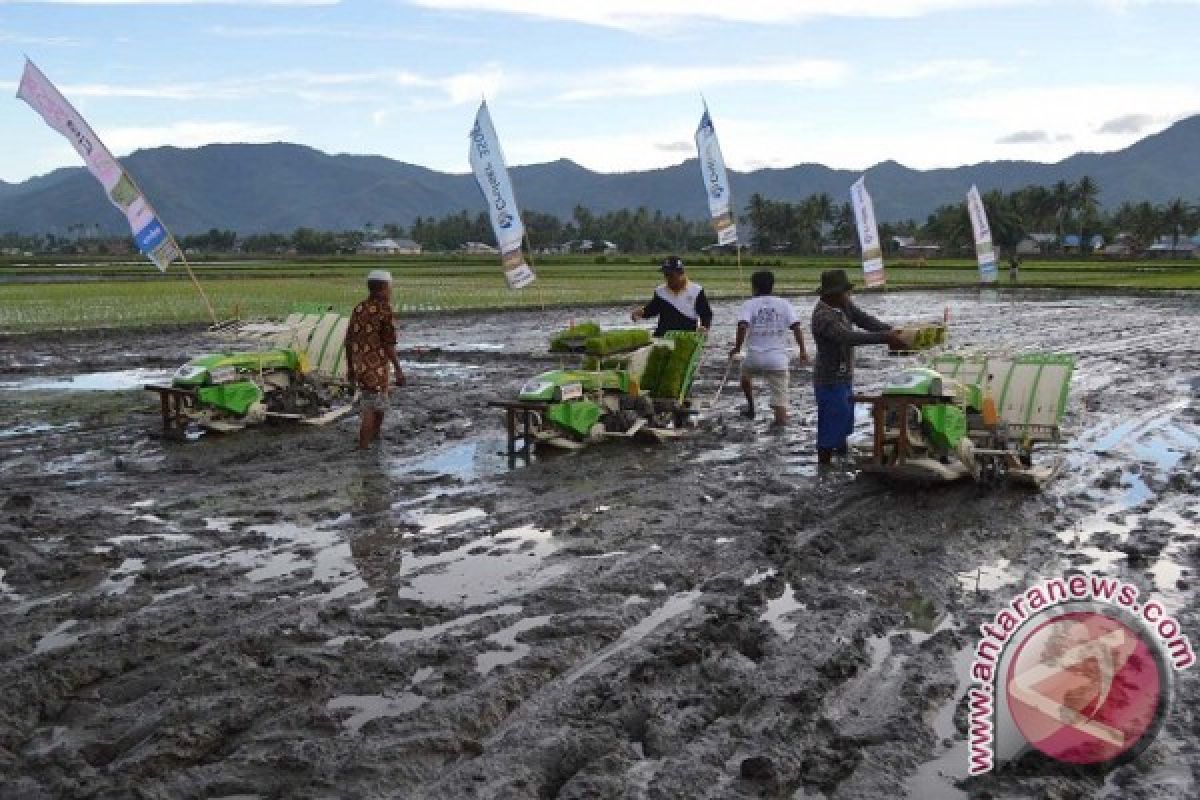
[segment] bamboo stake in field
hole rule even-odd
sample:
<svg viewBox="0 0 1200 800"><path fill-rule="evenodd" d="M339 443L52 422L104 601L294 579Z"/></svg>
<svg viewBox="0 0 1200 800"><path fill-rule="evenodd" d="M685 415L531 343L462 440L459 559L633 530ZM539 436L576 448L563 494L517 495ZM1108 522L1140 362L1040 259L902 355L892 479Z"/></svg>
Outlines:
<svg viewBox="0 0 1200 800"><path fill-rule="evenodd" d="M527 226L524 231L524 239L527 251L528 251L527 258L528 263L531 270L535 270L532 242L529 235ZM541 310L545 312L546 308L543 292L540 279L535 282L538 295L538 302Z"/></svg>
<svg viewBox="0 0 1200 800"><path fill-rule="evenodd" d="M198 292L206 307L213 325L215 328L219 323L218 318L213 305L197 279L185 254L183 248L176 243L176 246L179 251L181 260L192 283Z"/></svg>

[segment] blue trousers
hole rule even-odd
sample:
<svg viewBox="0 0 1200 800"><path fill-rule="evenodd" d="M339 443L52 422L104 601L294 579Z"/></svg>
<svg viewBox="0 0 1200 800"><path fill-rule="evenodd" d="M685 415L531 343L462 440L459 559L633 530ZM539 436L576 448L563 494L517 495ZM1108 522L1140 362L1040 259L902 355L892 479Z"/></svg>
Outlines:
<svg viewBox="0 0 1200 800"><path fill-rule="evenodd" d="M815 397L818 415L817 432L817 448L823 450L836 450L847 447L847 439L854 429L854 412L853 389L851 384L814 385Z"/></svg>

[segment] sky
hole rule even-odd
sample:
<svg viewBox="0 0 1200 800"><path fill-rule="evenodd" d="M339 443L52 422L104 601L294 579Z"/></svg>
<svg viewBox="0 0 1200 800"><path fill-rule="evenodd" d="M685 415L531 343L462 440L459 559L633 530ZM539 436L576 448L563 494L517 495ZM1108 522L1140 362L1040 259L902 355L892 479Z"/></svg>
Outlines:
<svg viewBox="0 0 1200 800"><path fill-rule="evenodd" d="M467 133L481 97L485 94L510 165L568 158L597 171L616 172L667 166L694 155L693 134L706 98L729 166L741 170L814 162L856 170L890 158L919 169L1001 159L1058 160L1076 152L1117 150L1200 110L1200 0L519 0L22 0L0 0L0 94L0 180L14 182L80 161L69 145L14 96L26 55L58 85L117 156L159 144L192 147L214 142L298 142L332 153L376 154L445 171L467 172Z"/></svg>

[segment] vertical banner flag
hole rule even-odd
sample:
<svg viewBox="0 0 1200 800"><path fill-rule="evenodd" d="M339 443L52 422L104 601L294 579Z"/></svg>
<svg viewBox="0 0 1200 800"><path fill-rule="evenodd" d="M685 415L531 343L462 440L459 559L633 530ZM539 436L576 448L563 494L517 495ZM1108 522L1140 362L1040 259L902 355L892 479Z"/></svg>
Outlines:
<svg viewBox="0 0 1200 800"><path fill-rule="evenodd" d="M737 243L737 229L733 213L732 196L725 165L710 114L706 106L695 135L695 141L713 225L717 234L719 246Z"/></svg>
<svg viewBox="0 0 1200 800"><path fill-rule="evenodd" d="M39 113L47 124L68 139L86 163L88 169L104 188L109 199L125 216L130 226L137 249L163 271L180 256L178 245L134 182L70 103L32 62L27 59L17 95Z"/></svg>
<svg viewBox="0 0 1200 800"><path fill-rule="evenodd" d="M518 209L502 151L485 101L481 103L470 135L469 160L477 181L486 201L500 252L507 283L510 289L524 289L537 279L533 271L526 263L522 248L525 231Z"/></svg>
<svg viewBox="0 0 1200 800"><path fill-rule="evenodd" d="M869 287L883 286L885 282L885 274L882 250L872 200L866 188L864 175L851 188L852 205L854 210L858 235L862 252L862 260L865 285Z"/></svg>
<svg viewBox="0 0 1200 800"><path fill-rule="evenodd" d="M997 279L997 258L993 244L985 207L977 187L972 185L967 194L967 206L973 230L975 246L980 274L981 283L994 283Z"/></svg>

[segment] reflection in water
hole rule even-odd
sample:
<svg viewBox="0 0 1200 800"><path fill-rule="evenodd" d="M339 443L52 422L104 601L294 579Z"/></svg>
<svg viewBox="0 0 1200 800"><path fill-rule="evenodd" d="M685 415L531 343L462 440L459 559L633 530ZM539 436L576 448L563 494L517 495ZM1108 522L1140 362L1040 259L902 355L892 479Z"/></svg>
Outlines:
<svg viewBox="0 0 1200 800"><path fill-rule="evenodd" d="M542 562L560 546L551 533L528 525L467 542L454 550L428 555L412 555L407 558L401 573L408 577L408 587L398 590L398 597L419 600L428 604L462 604L469 607L516 594L523 594L566 572L566 566L546 566Z"/></svg>

